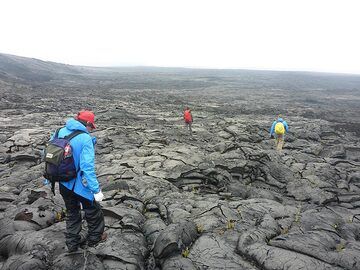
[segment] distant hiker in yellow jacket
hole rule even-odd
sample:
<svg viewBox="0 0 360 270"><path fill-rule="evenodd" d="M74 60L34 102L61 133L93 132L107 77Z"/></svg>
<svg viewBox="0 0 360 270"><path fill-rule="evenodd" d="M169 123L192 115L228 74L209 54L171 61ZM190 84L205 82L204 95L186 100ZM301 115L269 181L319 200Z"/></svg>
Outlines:
<svg viewBox="0 0 360 270"><path fill-rule="evenodd" d="M277 119L274 121L271 127L270 132L270 137L271 137L275 136L276 140L276 149L277 151L281 151L283 147L284 143L284 137L287 132L288 132L289 128L287 122L284 120L283 119L281 115L278 115Z"/></svg>

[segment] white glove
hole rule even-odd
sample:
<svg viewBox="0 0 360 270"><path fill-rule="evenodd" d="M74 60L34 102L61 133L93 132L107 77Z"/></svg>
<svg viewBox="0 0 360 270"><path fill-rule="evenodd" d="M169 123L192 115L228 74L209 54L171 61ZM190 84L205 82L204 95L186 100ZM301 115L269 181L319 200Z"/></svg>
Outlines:
<svg viewBox="0 0 360 270"><path fill-rule="evenodd" d="M104 196L102 192L100 190L98 193L94 194L95 201L100 202L104 199Z"/></svg>

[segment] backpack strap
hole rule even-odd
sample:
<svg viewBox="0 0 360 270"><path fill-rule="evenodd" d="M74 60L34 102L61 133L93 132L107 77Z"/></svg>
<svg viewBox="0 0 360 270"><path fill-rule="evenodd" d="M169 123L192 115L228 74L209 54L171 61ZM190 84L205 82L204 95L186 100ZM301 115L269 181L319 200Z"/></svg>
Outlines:
<svg viewBox="0 0 360 270"><path fill-rule="evenodd" d="M81 133L86 133L86 132L81 130L77 130L64 137L64 139L68 140L69 141L78 135L83 134Z"/></svg>
<svg viewBox="0 0 360 270"><path fill-rule="evenodd" d="M58 138L58 134L61 128L60 128L56 129L56 130L54 134L54 138Z"/></svg>
<svg viewBox="0 0 360 270"><path fill-rule="evenodd" d="M86 132L81 130L77 130L68 135L64 137L65 139L69 141L78 135L83 134L81 133L86 133ZM75 179L74 184L72 188L73 193L74 191L74 189L76 184L76 180ZM78 168L77 173L80 171L80 166L79 169ZM82 172L81 173L82 175Z"/></svg>

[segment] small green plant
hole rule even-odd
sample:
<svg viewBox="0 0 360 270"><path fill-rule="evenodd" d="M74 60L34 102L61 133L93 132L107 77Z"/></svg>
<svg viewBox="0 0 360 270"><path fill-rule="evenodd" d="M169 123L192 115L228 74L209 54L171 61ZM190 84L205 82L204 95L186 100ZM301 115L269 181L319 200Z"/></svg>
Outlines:
<svg viewBox="0 0 360 270"><path fill-rule="evenodd" d="M339 252L343 251L345 248L345 244L341 242L342 243L337 244L336 247L336 251Z"/></svg>
<svg viewBox="0 0 360 270"><path fill-rule="evenodd" d="M202 233L204 230L204 226L201 224L197 224L196 227L198 233Z"/></svg>
<svg viewBox="0 0 360 270"><path fill-rule="evenodd" d="M187 258L190 252L188 247L187 247L181 252L183 253L181 253L184 258Z"/></svg>
<svg viewBox="0 0 360 270"><path fill-rule="evenodd" d="M62 217L61 216L61 212L56 212L55 220L59 222L60 220L61 222Z"/></svg>
<svg viewBox="0 0 360 270"><path fill-rule="evenodd" d="M240 207L239 208L238 206L237 211L240 217L241 220L242 218L242 211Z"/></svg>
<svg viewBox="0 0 360 270"><path fill-rule="evenodd" d="M63 221L66 216L66 210L62 209L61 211L55 213L55 221L58 222Z"/></svg>
<svg viewBox="0 0 360 270"><path fill-rule="evenodd" d="M156 218L157 216L157 214L153 213L148 212L150 213L146 216L150 219L151 218Z"/></svg>
<svg viewBox="0 0 360 270"><path fill-rule="evenodd" d="M226 224L226 227L229 231L231 228L231 230L235 228L235 220L228 220Z"/></svg>
<svg viewBox="0 0 360 270"><path fill-rule="evenodd" d="M194 185L192 188L192 193L197 194L199 193L199 188L196 188Z"/></svg>

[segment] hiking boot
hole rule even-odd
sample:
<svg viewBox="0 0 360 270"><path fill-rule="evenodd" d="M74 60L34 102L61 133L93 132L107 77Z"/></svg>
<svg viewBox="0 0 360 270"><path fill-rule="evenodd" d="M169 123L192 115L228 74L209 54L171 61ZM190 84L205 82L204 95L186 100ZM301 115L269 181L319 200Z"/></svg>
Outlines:
<svg viewBox="0 0 360 270"><path fill-rule="evenodd" d="M107 239L107 233L105 232L103 232L100 239L96 242L90 242L89 240L88 245L88 247L94 247L96 246L100 243L105 242Z"/></svg>

